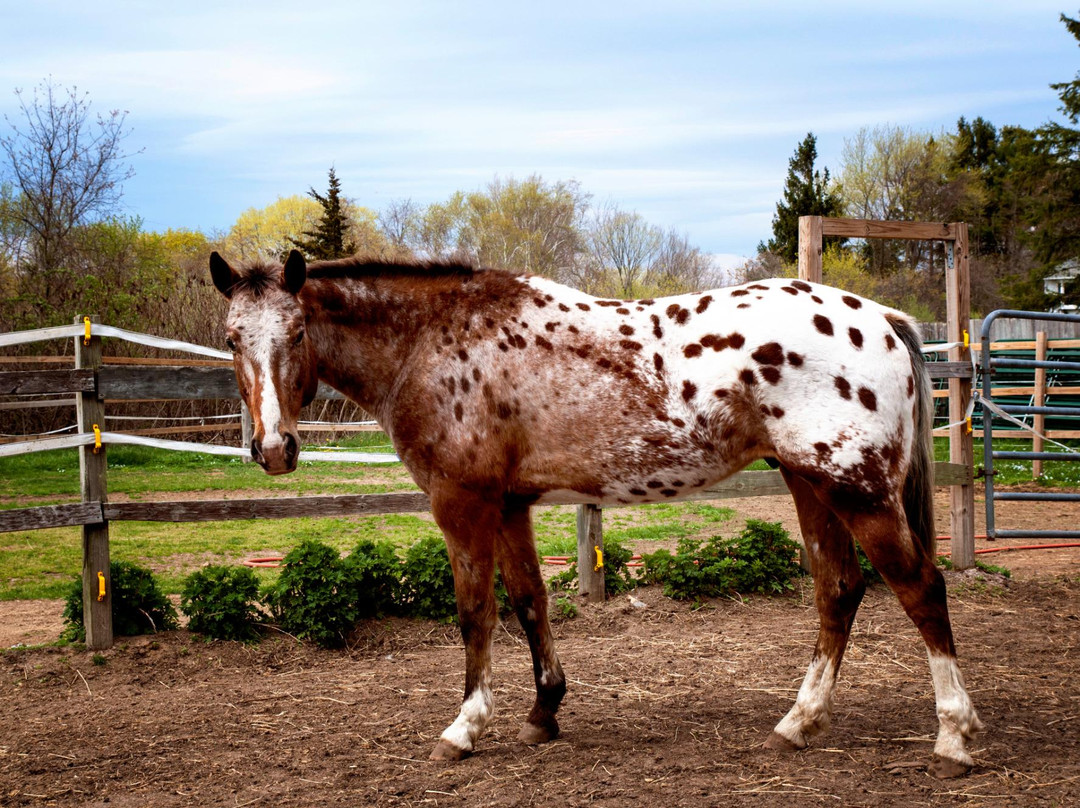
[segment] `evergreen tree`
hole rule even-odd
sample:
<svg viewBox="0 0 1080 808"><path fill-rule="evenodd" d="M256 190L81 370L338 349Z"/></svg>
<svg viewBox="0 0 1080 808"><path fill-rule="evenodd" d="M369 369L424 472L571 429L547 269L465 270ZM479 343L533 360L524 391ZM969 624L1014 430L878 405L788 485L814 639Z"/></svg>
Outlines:
<svg viewBox="0 0 1080 808"><path fill-rule="evenodd" d="M308 260L324 260L348 257L356 251L356 245L347 237L351 223L340 193L340 182L336 176L335 170L332 166L329 170L328 190L325 196L311 188L308 193L323 209L322 216L313 230L302 231L302 239L289 238L290 242L305 255Z"/></svg>
<svg viewBox="0 0 1080 808"><path fill-rule="evenodd" d="M794 155L789 161L789 168L782 201L778 202L772 223L773 239L759 244L758 251L775 253L788 263L796 263L798 251L798 220L800 216L813 215L829 217L839 215L844 208L840 195L829 188L829 170L817 171L814 166L817 157L816 138L811 131L798 146Z"/></svg>

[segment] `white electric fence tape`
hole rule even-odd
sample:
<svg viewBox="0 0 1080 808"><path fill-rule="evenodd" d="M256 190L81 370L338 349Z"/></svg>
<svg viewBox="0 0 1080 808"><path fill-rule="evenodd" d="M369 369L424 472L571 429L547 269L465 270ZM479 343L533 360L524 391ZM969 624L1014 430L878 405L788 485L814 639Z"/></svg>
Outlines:
<svg viewBox="0 0 1080 808"><path fill-rule="evenodd" d="M232 360L231 353L181 341L162 338L91 322L90 327L92 336L112 337L160 349L182 351L218 359ZM102 444L119 444L140 445L166 449L228 456L247 457L251 453L242 448L168 440L110 432L101 432ZM35 452L89 445L96 441L93 432L61 437L0 445L0 457L13 456ZM85 336L85 324L4 333L0 333L0 348L40 341ZM400 462L396 454L343 451L300 451L299 461L317 461L371 463L389 463Z"/></svg>

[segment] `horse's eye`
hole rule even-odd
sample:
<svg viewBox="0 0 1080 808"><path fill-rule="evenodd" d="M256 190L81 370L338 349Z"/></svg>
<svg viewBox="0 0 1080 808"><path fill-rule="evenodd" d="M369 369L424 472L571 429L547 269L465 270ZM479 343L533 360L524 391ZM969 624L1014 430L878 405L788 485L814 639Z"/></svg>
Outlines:
<svg viewBox="0 0 1080 808"><path fill-rule="evenodd" d="M303 342L305 335L304 329L301 329L296 336L293 341L293 346L299 346Z"/></svg>
<svg viewBox="0 0 1080 808"><path fill-rule="evenodd" d="M232 338L226 338L225 342L227 349L233 352L236 352L237 348L235 343Z"/></svg>

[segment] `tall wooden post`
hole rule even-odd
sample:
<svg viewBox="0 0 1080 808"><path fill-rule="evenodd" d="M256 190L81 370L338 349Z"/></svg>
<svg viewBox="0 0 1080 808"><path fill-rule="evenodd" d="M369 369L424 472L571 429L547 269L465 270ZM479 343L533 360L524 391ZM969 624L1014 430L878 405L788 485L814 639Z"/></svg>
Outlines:
<svg viewBox="0 0 1080 808"><path fill-rule="evenodd" d="M113 645L113 630L111 612L112 589L111 584L108 521L82 526L83 554L83 614L87 646L92 649L106 649ZM107 498L106 473L107 469L106 448L91 445L80 447L80 484L82 501L105 503ZM95 426L103 432L105 428L104 401L95 393L77 393L77 410L79 432L93 432ZM75 340L75 368L98 369L102 363L102 347L100 337L93 336L88 341L79 335ZM76 323L82 326L85 317L76 317ZM90 316L91 322L100 322L100 317Z"/></svg>
<svg viewBox="0 0 1080 808"><path fill-rule="evenodd" d="M251 445L253 434L253 421L251 413L246 404L241 398L241 444L243 448L248 449ZM248 454L243 457L243 462L252 462L251 454Z"/></svg>
<svg viewBox="0 0 1080 808"><path fill-rule="evenodd" d="M1045 368L1035 368L1034 407L1045 407L1047 374ZM1038 414L1034 416L1034 429L1037 434L1033 436L1032 452L1041 452L1044 448L1044 441L1041 436L1045 431L1045 415ZM1046 331L1039 331L1036 335L1036 353L1035 357L1037 361L1045 361L1047 357L1048 338ZM1032 465L1032 472L1034 481L1040 479L1043 471L1042 460L1034 459Z"/></svg>
<svg viewBox="0 0 1080 808"><path fill-rule="evenodd" d="M968 242L968 228L966 223L954 223L954 240L951 244L953 257L946 265L947 342L965 342L965 334L970 327L970 288ZM970 479L963 484L951 486L951 562L955 568L963 570L974 566L974 486ZM949 382L949 420L951 424L949 437L950 461L971 470L974 465L973 437L964 420L972 395L972 378L951 378ZM949 350L949 361L970 363L970 349L962 344ZM988 344L982 350L989 350Z"/></svg>
<svg viewBox="0 0 1080 808"><path fill-rule="evenodd" d="M577 563L579 583L579 594L587 597L590 602L603 602L605 598L605 580L602 562L603 543L602 532L602 509L596 505L584 504L577 507Z"/></svg>
<svg viewBox="0 0 1080 808"><path fill-rule="evenodd" d="M798 230L798 274L800 279L814 283L822 283L822 257L823 247L822 216L800 216Z"/></svg>

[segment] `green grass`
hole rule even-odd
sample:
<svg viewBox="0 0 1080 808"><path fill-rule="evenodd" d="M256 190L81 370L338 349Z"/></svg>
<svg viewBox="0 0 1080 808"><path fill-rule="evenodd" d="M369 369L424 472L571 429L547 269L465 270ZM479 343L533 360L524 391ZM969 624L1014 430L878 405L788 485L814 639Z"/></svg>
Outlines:
<svg viewBox="0 0 1080 808"><path fill-rule="evenodd" d="M1080 487L1080 462L1072 461L1043 461L1043 473L1037 484L1050 488L1059 487ZM1031 461L998 459L994 461L995 485L1012 485L1033 482ZM1032 451L1032 441L1015 439L995 439L993 444L995 451ZM934 438L935 460L946 462L949 458L948 438ZM974 440L974 460L976 471L984 466L984 442L977 436ZM1080 441L1060 441L1076 450L1080 450ZM1064 451L1050 444L1046 444L1046 451Z"/></svg>

